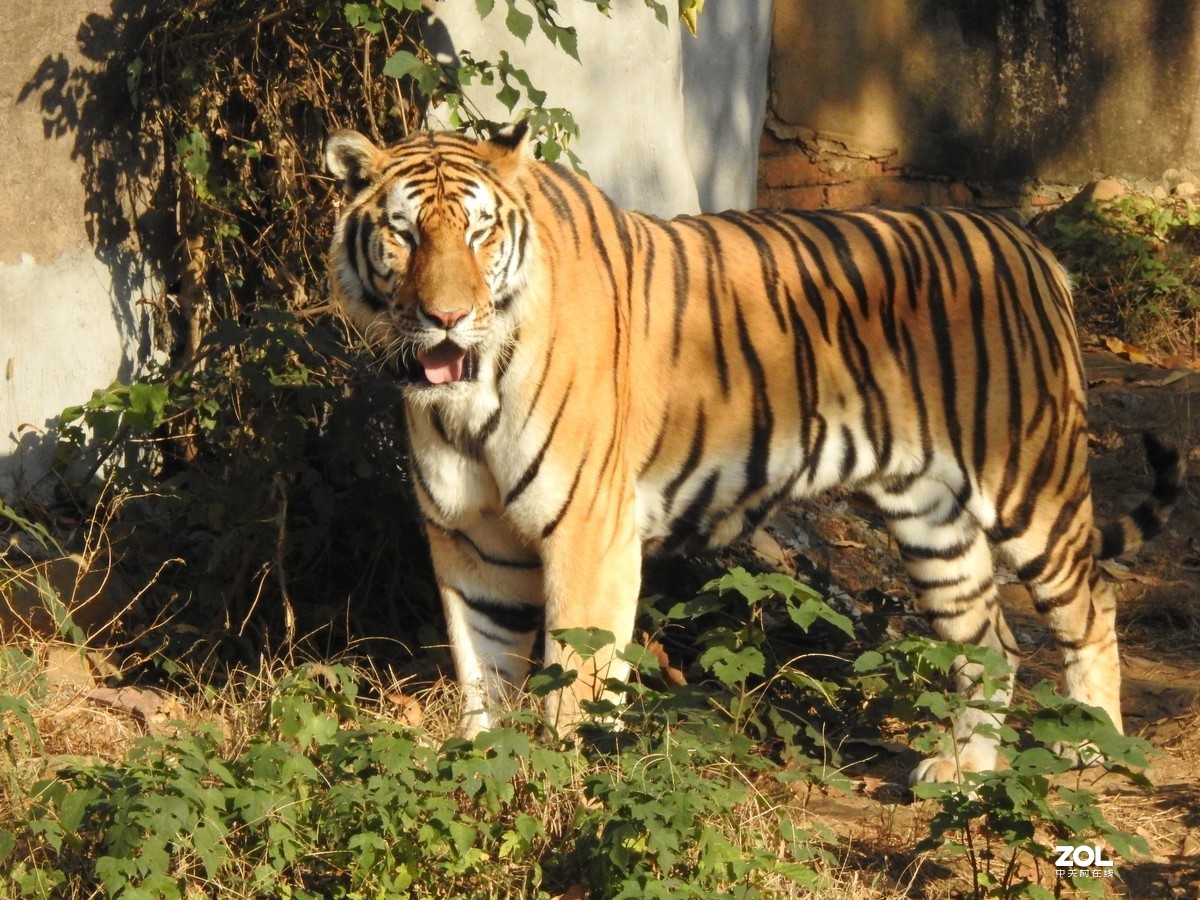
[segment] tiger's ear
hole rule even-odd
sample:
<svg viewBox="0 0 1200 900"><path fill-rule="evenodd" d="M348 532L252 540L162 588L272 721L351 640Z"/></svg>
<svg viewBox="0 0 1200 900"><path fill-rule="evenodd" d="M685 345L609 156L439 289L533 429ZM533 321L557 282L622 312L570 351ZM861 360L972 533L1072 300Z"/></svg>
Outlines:
<svg viewBox="0 0 1200 900"><path fill-rule="evenodd" d="M522 121L513 125L501 129L488 140L479 145L480 153L492 169L502 176L508 176L518 171L525 162L529 131L528 121Z"/></svg>
<svg viewBox="0 0 1200 900"><path fill-rule="evenodd" d="M366 137L355 131L342 130L332 133L325 144L325 156L327 169L339 183L340 188L347 197L352 197L371 184L380 171L380 159L384 154Z"/></svg>

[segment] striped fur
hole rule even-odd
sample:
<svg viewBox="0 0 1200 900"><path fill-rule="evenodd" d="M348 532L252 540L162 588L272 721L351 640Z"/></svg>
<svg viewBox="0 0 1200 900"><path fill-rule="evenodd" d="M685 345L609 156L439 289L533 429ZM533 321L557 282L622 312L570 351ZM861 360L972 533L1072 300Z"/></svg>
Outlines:
<svg viewBox="0 0 1200 900"><path fill-rule="evenodd" d="M582 625L609 629L622 645L632 636L643 552L725 544L766 519L781 503L836 487L858 490L878 504L938 635L998 648L1016 664L1017 648L998 606L992 554L1020 571L1063 654L1069 695L1104 708L1119 726L1119 676L1112 597L1097 580L1093 555L1122 553L1162 524L1180 489L1179 456L1156 440L1149 445L1159 483L1138 514L1102 531L1094 529L1087 463L1084 386L1068 279L1052 255L1021 228L1002 218L967 210L737 211L665 221L619 210L596 188L566 170L525 159L520 130L488 143L446 133L419 134L384 152L356 133L336 133L327 146L328 165L346 192L329 257L334 298L404 379L413 473L473 730L527 673L539 632ZM607 655L582 665L550 640L544 661L581 669L576 689L552 700L549 710L568 728L605 675L622 676L625 666ZM980 719L957 722L958 763L969 770L993 767L996 748L971 732ZM915 778L953 778L955 758L926 760Z"/></svg>

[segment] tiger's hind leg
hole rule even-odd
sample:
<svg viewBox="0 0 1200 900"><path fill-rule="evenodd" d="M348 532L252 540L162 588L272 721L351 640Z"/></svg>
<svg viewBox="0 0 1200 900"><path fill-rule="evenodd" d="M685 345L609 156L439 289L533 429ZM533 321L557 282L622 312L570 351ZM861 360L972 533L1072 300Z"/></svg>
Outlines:
<svg viewBox="0 0 1200 900"><path fill-rule="evenodd" d="M926 616L939 639L990 647L1003 655L1014 673L1020 661L1015 642L999 606L992 553L985 534L965 504L962 492L951 487L946 478L923 476L900 490L877 489L870 491L901 551L902 559L917 591L917 609ZM993 770L997 759L997 739L986 726L999 726L1004 719L987 711L967 708L952 723L953 747L920 763L910 775L910 783L960 780L961 772ZM1001 679L990 696L983 698L982 667L961 657L955 663L956 688L965 699L985 699L1006 705L1012 697L1012 676Z"/></svg>
<svg viewBox="0 0 1200 900"><path fill-rule="evenodd" d="M510 539L504 530L482 520L470 532L449 530L427 523L430 552L443 605L463 706L460 733L469 738L491 726L494 713L511 705L528 675L535 642L545 619L541 562L530 551Z"/></svg>
<svg viewBox="0 0 1200 900"><path fill-rule="evenodd" d="M1120 697L1121 676L1116 631L1116 596L1111 586L1100 579L1094 556L1092 507L1086 481L1080 487L1081 500L1047 511L1043 523L1036 520L1024 536L1006 542L1001 549L1012 561L1018 575L1032 595L1034 607L1045 622L1063 658L1063 695L1105 710L1118 730L1122 728Z"/></svg>

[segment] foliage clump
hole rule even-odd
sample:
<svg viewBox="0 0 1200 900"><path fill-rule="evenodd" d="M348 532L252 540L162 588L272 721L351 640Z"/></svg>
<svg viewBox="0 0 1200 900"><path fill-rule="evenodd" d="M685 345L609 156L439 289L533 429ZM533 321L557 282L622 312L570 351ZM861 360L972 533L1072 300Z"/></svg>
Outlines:
<svg viewBox="0 0 1200 900"><path fill-rule="evenodd" d="M807 671L816 655L791 653L806 634L828 628L849 640L850 622L795 579L734 570L691 599L653 616L656 637L703 623L691 684L666 685L660 655L636 643L620 651L637 673L632 682L609 684L631 701L595 700L581 738L563 741L530 705L508 712L498 726L467 742L435 724L423 728L397 720L379 685L344 663L311 664L245 679L226 692L225 714L176 722L108 762L72 756L45 759L40 728L47 719L37 667L19 650L0 653L0 718L9 737L0 748L0 772L11 802L0 811L0 889L16 896L233 896L356 897L377 896L554 897L575 888L597 897L795 897L837 892L838 862L832 834L803 808L814 793L851 790L840 745L853 728L832 723L886 713L904 715L914 746L927 753L946 745L943 723L970 701L944 687L965 652L993 679L1008 677L1003 657L989 651L910 638L832 662L819 677ZM1127 775L1144 763L1145 742L1119 736L1099 711L1061 698L1039 685L1030 704L1018 704L997 736L1010 768L918 790L938 805L920 848L950 860L966 859L966 892L976 897L1051 896L1045 885L1073 886L1096 894L1101 883L1079 873L1055 875L1052 846L1101 839L1123 856L1145 851L1144 841L1111 825L1080 774L1063 782L1067 762L1028 739L1092 747L1105 754L1104 768ZM574 628L555 636L585 659L612 639L606 633ZM575 673L545 669L530 681L531 701L570 683ZM918 853L906 847L913 882L922 864ZM765 635L761 622L781 615L784 620Z"/></svg>
<svg viewBox="0 0 1200 900"><path fill-rule="evenodd" d="M1182 197L1156 198L1140 193L1126 193L1103 202L1072 203L1048 218L1042 229L1045 238L1077 279L1076 307L1081 326L1098 335L1113 336L1160 355L1181 357L1189 362L1200 357L1200 209L1193 200Z"/></svg>
<svg viewBox="0 0 1200 900"><path fill-rule="evenodd" d="M248 0L177 0L140 12L141 21L123 26L144 35L131 57L111 66L128 84L131 117L124 157L107 144L83 159L95 198L91 217L99 244L125 247L124 259L147 259L164 290L142 302L151 309L156 350L151 367L131 383L115 383L62 415L61 461L72 503L87 517L98 515L102 496L138 496L109 521L109 537L124 555L131 580L143 582L168 558L185 558L147 597L200 624L198 655L253 633L281 644L299 635L318 639L317 647L339 646L356 633L415 635L398 622L440 625L420 532L404 477L400 398L393 380L346 349L353 344L327 302L324 258L337 197L322 167L323 143L332 130L352 127L385 146L421 126L430 107L438 104L452 123L488 129L461 90L468 83L492 88L515 117L528 115L539 128L543 156L570 155L576 129L568 111L542 107L546 95L506 57L494 63L463 50L447 63L426 45L421 0L303 0L272 11ZM509 3L504 23L573 53L575 30L558 22L554 4ZM48 111L63 106L54 97L74 90L46 82L42 104ZM109 471L118 491L101 491L93 476ZM373 626L356 627L365 608Z"/></svg>

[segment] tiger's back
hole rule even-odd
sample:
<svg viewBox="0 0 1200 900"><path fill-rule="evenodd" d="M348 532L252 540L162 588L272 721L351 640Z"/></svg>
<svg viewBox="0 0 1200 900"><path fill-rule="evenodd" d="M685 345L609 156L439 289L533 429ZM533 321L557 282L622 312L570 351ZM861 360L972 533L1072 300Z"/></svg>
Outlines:
<svg viewBox="0 0 1200 900"><path fill-rule="evenodd" d="M644 371L630 381L630 404L650 403L656 428L640 462L639 486L645 495L643 537L674 547L691 538L721 545L761 521L780 501L837 486L875 491L925 478L952 479L970 491L971 513L996 540L1008 539L1028 529L1028 512L1041 501L1063 502L1056 481L1032 475L1047 453L1074 471L1074 489L1088 491L1080 445L1085 397L1066 278L1052 257L1025 232L1005 220L967 211L916 210L797 213L763 211L681 219L662 225L653 265L662 284L639 302L642 308L669 321L630 341ZM686 263L680 260L704 260L686 271L689 286L668 310L663 302ZM665 401L648 396L647 383L669 393Z"/></svg>
<svg viewBox="0 0 1200 900"><path fill-rule="evenodd" d="M367 335L395 356L404 378L414 475L467 705L488 708L525 677L538 630L582 626L611 629L621 646L632 633L643 551L733 540L784 501L841 486L871 495L889 525L933 628L943 637L993 646L1016 662L1016 647L997 605L992 546L1020 572L1064 653L1068 693L1120 716L1112 602L1097 586L1092 554L1097 547L1086 464L1085 395L1067 279L1049 251L1008 220L970 211L736 212L664 221L616 209L595 187L560 168L520 159L519 140L476 144L454 135L424 135L384 152L357 136L332 139L329 165L348 190L331 254L335 295ZM578 701L624 667L609 654L583 664L550 641L544 659L582 668L575 690L550 704L568 726L578 713ZM973 735L979 717L955 723L963 751L926 762L915 777L931 779L994 764L994 745ZM1132 543L1161 523L1179 489L1178 458L1162 447L1155 492L1136 528L1122 526L1117 543Z"/></svg>

